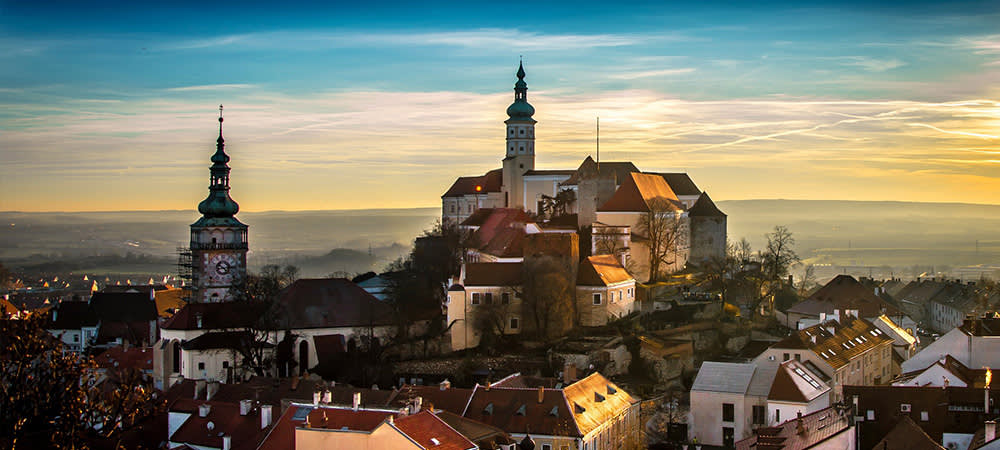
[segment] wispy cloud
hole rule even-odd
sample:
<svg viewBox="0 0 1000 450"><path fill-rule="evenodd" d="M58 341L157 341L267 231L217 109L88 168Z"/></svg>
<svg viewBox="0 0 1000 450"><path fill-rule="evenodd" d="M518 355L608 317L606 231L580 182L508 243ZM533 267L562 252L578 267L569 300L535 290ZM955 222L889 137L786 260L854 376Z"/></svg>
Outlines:
<svg viewBox="0 0 1000 450"><path fill-rule="evenodd" d="M883 72L904 66L907 64L897 58L882 59L860 56L843 57L846 61L842 64L849 66L853 66L860 67L865 70L871 72Z"/></svg>
<svg viewBox="0 0 1000 450"><path fill-rule="evenodd" d="M259 86L252 84L213 84L209 85L199 85L169 88L165 90L173 92L207 91L222 90L257 88Z"/></svg>
<svg viewBox="0 0 1000 450"><path fill-rule="evenodd" d="M634 79L671 76L686 74L696 72L695 68L688 67L686 68L668 69L628 72L612 75L611 78L617 79L630 80Z"/></svg>

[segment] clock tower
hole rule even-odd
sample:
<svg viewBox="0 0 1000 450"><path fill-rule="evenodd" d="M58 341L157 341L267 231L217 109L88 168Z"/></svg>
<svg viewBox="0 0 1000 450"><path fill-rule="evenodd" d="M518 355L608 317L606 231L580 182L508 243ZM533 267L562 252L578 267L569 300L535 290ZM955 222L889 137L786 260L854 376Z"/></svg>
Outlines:
<svg viewBox="0 0 1000 450"><path fill-rule="evenodd" d="M219 131L216 151L211 158L209 196L198 205L198 210L203 216L190 226L191 232L190 247L192 258L192 266L193 302L220 302L234 300L237 296L234 290L243 286L246 279L246 256L248 249L248 226L234 218L240 207L229 195L230 158L224 150L222 107L220 104Z"/></svg>

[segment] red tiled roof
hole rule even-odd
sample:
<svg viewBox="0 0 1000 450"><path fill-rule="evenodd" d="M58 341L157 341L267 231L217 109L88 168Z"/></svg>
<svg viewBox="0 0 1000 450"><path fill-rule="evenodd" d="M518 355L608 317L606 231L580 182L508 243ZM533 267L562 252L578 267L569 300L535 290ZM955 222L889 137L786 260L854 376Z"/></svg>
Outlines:
<svg viewBox="0 0 1000 450"><path fill-rule="evenodd" d="M459 415L463 413L473 393L473 389L461 388L452 388L442 389L437 386L425 386L405 385L399 389L394 402L397 406L402 406L406 405L410 398L421 397L424 407L449 411Z"/></svg>
<svg viewBox="0 0 1000 450"><path fill-rule="evenodd" d="M787 312L818 316L821 313L831 314L836 310L844 311L849 309L858 310L861 317L870 318L878 317L884 313L890 315L897 315L902 313L895 307L873 293L873 289L867 288L850 275L839 275L833 279L814 293L807 299L788 308Z"/></svg>
<svg viewBox="0 0 1000 450"><path fill-rule="evenodd" d="M793 359L782 363L777 370L768 395L768 400L802 403L807 403L831 389L823 382L820 377L803 364ZM807 375L819 387L810 384L806 378ZM797 373L802 370L802 374Z"/></svg>
<svg viewBox="0 0 1000 450"><path fill-rule="evenodd" d="M544 389L542 402L538 401L538 389L497 388L487 389L478 385L463 416L501 429L509 433L527 433L559 436L582 437L583 435L573 417L573 413L562 390Z"/></svg>
<svg viewBox="0 0 1000 450"><path fill-rule="evenodd" d="M508 208L483 208L478 210L464 222L462 226L475 226L479 227L472 236L473 240L482 252L492 255L504 257L521 256L523 252L523 243L525 232L524 225L532 220L523 210Z"/></svg>
<svg viewBox="0 0 1000 450"><path fill-rule="evenodd" d="M908 416L903 415L892 429L873 449L881 449L896 448L915 450L944 450L944 447L940 445L934 440Z"/></svg>
<svg viewBox="0 0 1000 450"><path fill-rule="evenodd" d="M577 285L586 286L607 286L622 282L626 282L634 279L625 269L614 255L598 255L585 258L578 271Z"/></svg>
<svg viewBox="0 0 1000 450"><path fill-rule="evenodd" d="M261 444L258 450L287 450L296 448L294 440L296 428L305 426L305 416L309 418L310 428L337 430L345 428L349 430L369 432L375 429L387 418L396 414L386 411L374 411L362 409L356 412L349 408L339 408L324 406L317 408L311 406L296 404L291 404L277 421ZM302 409L309 410L304 416L300 411ZM297 415L303 419L296 419Z"/></svg>
<svg viewBox="0 0 1000 450"><path fill-rule="evenodd" d="M468 287L473 286L519 286L522 282L522 263L468 263L466 267L464 286Z"/></svg>
<svg viewBox="0 0 1000 450"><path fill-rule="evenodd" d="M764 427L757 430L755 435L735 443L735 450L749 450L757 448L795 450L800 450L810 448L822 442L847 430L850 425L849 412L841 413L831 407L801 416L801 425L798 418L794 418L774 427Z"/></svg>
<svg viewBox="0 0 1000 450"><path fill-rule="evenodd" d="M183 443L196 446L222 448L223 435L228 435L232 437L232 450L255 449L269 430L261 428L259 413L254 413L244 416L240 414L239 404L212 401L208 402L202 401L198 404L207 404L211 406L209 413L206 417L200 417L196 408L194 412L170 437L171 442ZM211 421L212 429L207 429Z"/></svg>
<svg viewBox="0 0 1000 450"><path fill-rule="evenodd" d="M190 303L185 305L172 317L166 321L162 328L175 330L218 329L244 328L254 324L258 321L262 313L262 305L251 303L239 303L227 302L225 303ZM198 317L201 317L202 326L198 328Z"/></svg>
<svg viewBox="0 0 1000 450"><path fill-rule="evenodd" d="M677 197L664 178L656 174L630 173L615 193L599 210L603 212L648 212L655 202L663 202L668 209L681 212L683 209Z"/></svg>
<svg viewBox="0 0 1000 450"><path fill-rule="evenodd" d="M314 328L330 328L381 325L390 325L395 323L391 306L378 300L362 288L344 278L330 278L328 279L301 279L296 281L282 291L278 300L280 315L279 322L293 329Z"/></svg>
<svg viewBox="0 0 1000 450"><path fill-rule="evenodd" d="M108 349L93 359L99 368L112 369L117 368L122 369L129 368L148 371L153 369L153 349L146 347L134 347L126 350L124 347L116 346Z"/></svg>
<svg viewBox="0 0 1000 450"><path fill-rule="evenodd" d="M439 450L473 450L477 448L475 443L471 441L432 413L425 410L416 414L399 418L395 422L395 426L420 445L425 448Z"/></svg>
<svg viewBox="0 0 1000 450"><path fill-rule="evenodd" d="M494 169L481 176L463 177L459 177L442 197L457 197L465 195L474 195L479 193L500 192L503 180L502 173L502 169ZM481 191L476 190L477 185L481 187Z"/></svg>
<svg viewBox="0 0 1000 450"><path fill-rule="evenodd" d="M836 370L850 362L854 357L882 344L893 340L866 320L845 316L839 322L832 320L794 332L789 336L774 344L773 348L782 349L808 349L818 355ZM833 328L834 334L830 333L826 328Z"/></svg>

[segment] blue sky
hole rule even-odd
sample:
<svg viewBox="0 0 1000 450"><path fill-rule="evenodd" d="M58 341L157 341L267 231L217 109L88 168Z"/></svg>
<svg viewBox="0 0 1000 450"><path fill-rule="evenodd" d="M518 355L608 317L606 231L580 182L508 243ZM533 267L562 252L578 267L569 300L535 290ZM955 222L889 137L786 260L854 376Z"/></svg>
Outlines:
<svg viewBox="0 0 1000 450"><path fill-rule="evenodd" d="M1000 160L1000 7L994 3L800 3L646 3L568 2L475 4L471 2L416 4L409 2L287 4L173 2L169 4L0 1L0 184L0 210L192 209L204 195L217 104L227 104L227 141L233 160L233 196L248 210L432 206L456 176L482 173L497 166L503 154L502 125L519 57L523 55L538 126L538 167L573 168L593 149L593 118L602 116L602 157L631 160L644 170L685 170L716 199L795 198L994 202L1000 192L996 167Z"/></svg>

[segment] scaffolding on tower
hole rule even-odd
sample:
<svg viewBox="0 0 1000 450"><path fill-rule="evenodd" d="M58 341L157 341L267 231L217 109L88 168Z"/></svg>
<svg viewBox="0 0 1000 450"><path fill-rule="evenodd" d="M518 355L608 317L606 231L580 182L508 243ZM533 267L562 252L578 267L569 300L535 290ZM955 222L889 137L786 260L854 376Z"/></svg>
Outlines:
<svg viewBox="0 0 1000 450"><path fill-rule="evenodd" d="M184 291L182 295L182 299L187 302L191 302L194 286L194 265L192 253L189 247L177 247L176 250L178 257L176 265L177 269L177 277L183 282L181 287Z"/></svg>

